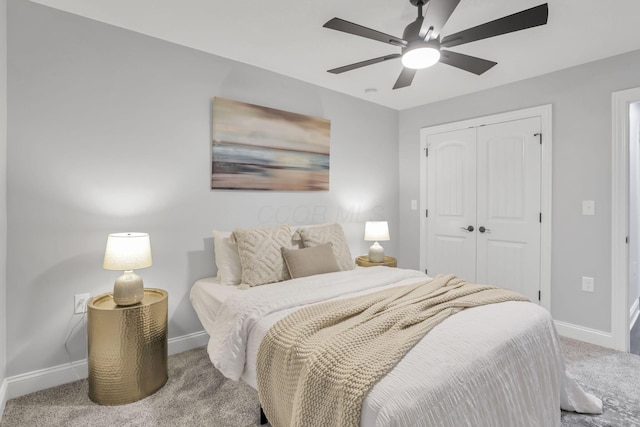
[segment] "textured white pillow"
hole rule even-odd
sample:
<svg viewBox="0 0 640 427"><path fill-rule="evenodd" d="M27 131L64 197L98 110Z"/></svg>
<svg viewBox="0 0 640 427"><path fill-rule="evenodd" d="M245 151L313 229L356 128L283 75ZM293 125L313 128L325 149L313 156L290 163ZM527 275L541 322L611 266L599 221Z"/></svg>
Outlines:
<svg viewBox="0 0 640 427"><path fill-rule="evenodd" d="M233 232L213 230L214 242L214 253L217 270L217 277L220 283L226 285L237 285L241 283L241 279L242 269L236 243L231 241L230 237Z"/></svg>
<svg viewBox="0 0 640 427"><path fill-rule="evenodd" d="M311 247L320 245L326 243L332 243L332 248L337 262L341 270L350 270L356 267L353 259L342 228L338 223L327 224L327 225L298 228L294 241L297 236L301 238L304 247Z"/></svg>
<svg viewBox="0 0 640 427"><path fill-rule="evenodd" d="M282 256L281 248L291 246L291 228L287 225L272 227L236 228L232 234L232 239L237 244L239 257L242 268L242 283L250 286L254 286L288 280L290 276Z"/></svg>
<svg viewBox="0 0 640 427"><path fill-rule="evenodd" d="M301 235L299 231L303 229L310 228L323 227L328 225L332 225L334 223L324 223L320 224L315 224L293 225L291 226L292 232L292 242L294 249L297 245L300 248L304 248Z"/></svg>

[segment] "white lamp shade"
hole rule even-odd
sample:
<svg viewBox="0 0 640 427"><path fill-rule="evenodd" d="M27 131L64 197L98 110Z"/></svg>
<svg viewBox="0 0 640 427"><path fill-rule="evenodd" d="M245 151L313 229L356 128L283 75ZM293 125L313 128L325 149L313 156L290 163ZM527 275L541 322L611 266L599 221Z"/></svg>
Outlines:
<svg viewBox="0 0 640 427"><path fill-rule="evenodd" d="M367 221L365 224L365 232L364 241L386 241L390 240L388 225L387 221Z"/></svg>
<svg viewBox="0 0 640 427"><path fill-rule="evenodd" d="M152 260L149 235L146 233L139 233L131 232L129 233L113 233L108 236L103 264L103 268L109 270L131 270L145 268L152 265Z"/></svg>

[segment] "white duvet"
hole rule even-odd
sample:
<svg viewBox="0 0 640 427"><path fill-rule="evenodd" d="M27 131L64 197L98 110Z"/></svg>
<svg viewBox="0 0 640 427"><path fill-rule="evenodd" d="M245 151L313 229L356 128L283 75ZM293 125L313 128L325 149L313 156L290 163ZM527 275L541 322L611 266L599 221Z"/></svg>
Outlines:
<svg viewBox="0 0 640 427"><path fill-rule="evenodd" d="M584 392L573 379L567 377L562 354L551 317L546 310L532 303L507 302L468 309L450 317L427 334L394 368L373 387L363 402L361 426L402 426L473 427L561 426L560 409L588 413L602 413L601 400ZM335 298L343 298L424 280L425 275L418 271L381 267L373 267L307 277L226 293L222 306L211 309L200 296L206 294L205 284L195 284L191 294L191 300L210 337L208 352L212 362L227 378L244 381L256 389L255 367L259 344L268 329L280 319L304 305Z"/></svg>

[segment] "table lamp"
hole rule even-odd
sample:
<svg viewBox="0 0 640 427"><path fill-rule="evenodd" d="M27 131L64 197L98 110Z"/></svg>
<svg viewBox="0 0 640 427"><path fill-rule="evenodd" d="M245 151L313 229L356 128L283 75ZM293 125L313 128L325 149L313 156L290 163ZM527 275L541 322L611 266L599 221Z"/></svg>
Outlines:
<svg viewBox="0 0 640 427"><path fill-rule="evenodd" d="M142 299L144 295L144 290L142 278L132 271L135 269L145 268L152 265L152 261L149 235L146 233L127 232L129 233L117 233L109 234L106 245L103 268L107 270L124 270L123 274L118 277L114 284L113 299L116 304L122 306L127 306L139 303Z"/></svg>
<svg viewBox="0 0 640 427"><path fill-rule="evenodd" d="M378 262L380 263L384 261L384 249L377 241L386 241L390 240L388 225L386 221L367 221L365 224L365 232L364 241L374 241L373 245L369 249L368 256L370 262Z"/></svg>

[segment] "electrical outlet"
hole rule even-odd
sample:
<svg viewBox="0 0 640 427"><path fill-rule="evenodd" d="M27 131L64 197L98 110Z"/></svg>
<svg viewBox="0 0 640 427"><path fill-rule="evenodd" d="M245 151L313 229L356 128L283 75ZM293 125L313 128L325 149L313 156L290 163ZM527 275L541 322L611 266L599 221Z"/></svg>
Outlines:
<svg viewBox="0 0 640 427"><path fill-rule="evenodd" d="M590 216L595 215L595 201L593 200L583 200L582 205L582 214L584 215L588 215Z"/></svg>
<svg viewBox="0 0 640 427"><path fill-rule="evenodd" d="M594 278L590 277L582 277L582 291L589 292L594 292L595 290L594 282Z"/></svg>
<svg viewBox="0 0 640 427"><path fill-rule="evenodd" d="M74 314L81 314L86 313L87 309L87 304L90 298L90 294L89 293L85 293L83 294L76 294L74 297Z"/></svg>

